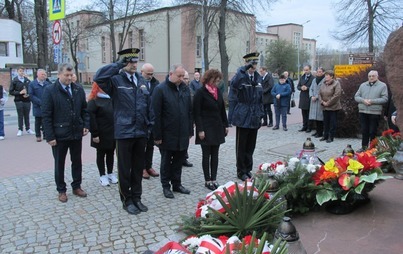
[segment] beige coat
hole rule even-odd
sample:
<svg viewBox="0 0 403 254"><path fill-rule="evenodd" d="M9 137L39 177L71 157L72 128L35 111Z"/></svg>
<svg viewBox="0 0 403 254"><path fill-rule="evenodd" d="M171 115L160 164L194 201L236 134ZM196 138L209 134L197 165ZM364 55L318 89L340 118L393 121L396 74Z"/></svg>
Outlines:
<svg viewBox="0 0 403 254"><path fill-rule="evenodd" d="M323 103L322 106L323 110L329 111L333 111L340 110L341 106L340 99L342 91L339 81L335 80L331 80L328 84L326 81L321 85L319 93L319 100L324 102L328 102L330 104L327 106L323 106Z"/></svg>

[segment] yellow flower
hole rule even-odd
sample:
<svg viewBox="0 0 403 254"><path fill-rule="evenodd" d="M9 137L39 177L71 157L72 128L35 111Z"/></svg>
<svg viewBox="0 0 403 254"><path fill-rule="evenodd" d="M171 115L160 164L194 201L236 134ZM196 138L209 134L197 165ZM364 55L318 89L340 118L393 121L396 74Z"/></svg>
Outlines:
<svg viewBox="0 0 403 254"><path fill-rule="evenodd" d="M358 174L359 170L363 168L364 168L363 164L362 164L356 160L350 159L349 162L349 166L348 164L347 170L351 170L354 174Z"/></svg>
<svg viewBox="0 0 403 254"><path fill-rule="evenodd" d="M326 171L332 172L337 174L338 172L339 174L339 169L337 168L335 164L335 161L332 157L330 160L325 163L324 167Z"/></svg>

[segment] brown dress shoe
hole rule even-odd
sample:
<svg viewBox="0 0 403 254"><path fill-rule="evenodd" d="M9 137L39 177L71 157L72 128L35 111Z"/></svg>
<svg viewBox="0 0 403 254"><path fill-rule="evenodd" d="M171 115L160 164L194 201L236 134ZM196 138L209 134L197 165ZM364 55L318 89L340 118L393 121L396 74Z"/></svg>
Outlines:
<svg viewBox="0 0 403 254"><path fill-rule="evenodd" d="M80 197L87 197L87 193L80 188L73 190L73 194Z"/></svg>
<svg viewBox="0 0 403 254"><path fill-rule="evenodd" d="M154 177L158 177L159 176L159 172L158 174L153 168L151 168L147 170L147 172L150 176Z"/></svg>
<svg viewBox="0 0 403 254"><path fill-rule="evenodd" d="M146 169L143 169L143 173L142 177L145 179L150 179L150 175L148 173Z"/></svg>
<svg viewBox="0 0 403 254"><path fill-rule="evenodd" d="M68 199L66 194L64 191L63 193L59 193L59 194L58 198L60 202L64 203L67 202Z"/></svg>

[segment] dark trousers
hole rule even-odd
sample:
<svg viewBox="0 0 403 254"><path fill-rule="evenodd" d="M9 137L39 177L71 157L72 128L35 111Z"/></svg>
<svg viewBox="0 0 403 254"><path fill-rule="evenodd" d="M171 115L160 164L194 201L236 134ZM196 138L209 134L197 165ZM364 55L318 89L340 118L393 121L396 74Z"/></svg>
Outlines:
<svg viewBox="0 0 403 254"><path fill-rule="evenodd" d="M309 109L305 110L306 109L301 109L302 116L303 122L303 129L310 129L309 120Z"/></svg>
<svg viewBox="0 0 403 254"><path fill-rule="evenodd" d="M97 148L96 151L96 161L100 176L106 175L105 174L105 161L106 163L107 173L110 174L113 172L114 158L114 150L116 149L105 149Z"/></svg>
<svg viewBox="0 0 403 254"><path fill-rule="evenodd" d="M42 117L35 117L35 133L36 137L41 138L41 129L43 132ZM44 139L45 137L45 133L43 133Z"/></svg>
<svg viewBox="0 0 403 254"><path fill-rule="evenodd" d="M287 111L288 114L290 114L291 104L292 99L290 98L288 102Z"/></svg>
<svg viewBox="0 0 403 254"><path fill-rule="evenodd" d="M215 181L217 176L218 162L219 149L220 145L201 145L202 151L202 165L204 177L206 182L209 181Z"/></svg>
<svg viewBox="0 0 403 254"><path fill-rule="evenodd" d="M253 129L236 127L236 155L237 175L241 175L252 171L253 163L253 154L255 149L258 129Z"/></svg>
<svg viewBox="0 0 403 254"><path fill-rule="evenodd" d="M312 120L310 121L315 122L316 126L316 134L320 136L323 136L323 121L317 120Z"/></svg>
<svg viewBox="0 0 403 254"><path fill-rule="evenodd" d="M153 157L154 149L154 139L152 134L151 132L149 139L148 137L145 153L145 158L144 169L148 169L152 168Z"/></svg>
<svg viewBox="0 0 403 254"><path fill-rule="evenodd" d="M362 146L363 148L367 148L370 141L376 137L376 135L380 118L380 115L368 114L363 113L359 113L360 122L362 134Z"/></svg>
<svg viewBox="0 0 403 254"><path fill-rule="evenodd" d="M323 113L324 119L323 123L324 129L324 138L329 139L327 138L333 139L336 133L337 125L337 115L338 111L330 111L324 110Z"/></svg>
<svg viewBox="0 0 403 254"><path fill-rule="evenodd" d="M142 190L142 175L144 164L144 157L147 138L130 138L128 139L120 139L116 141L116 145L118 168L119 189L120 193L120 197L122 202L127 205L141 200Z"/></svg>
<svg viewBox="0 0 403 254"><path fill-rule="evenodd" d="M279 106L281 107L275 106L275 111L276 121L275 126L278 127L279 127L280 121L280 115L281 117L282 124L286 129L287 125L287 106Z"/></svg>
<svg viewBox="0 0 403 254"><path fill-rule="evenodd" d="M4 129L4 110L0 110L0 136L4 136L3 137L5 136Z"/></svg>
<svg viewBox="0 0 403 254"><path fill-rule="evenodd" d="M264 104L264 109L265 113L263 119L263 124L266 125L268 124L267 119L268 121L267 114L269 117L269 124L273 124L273 113L271 107L272 104Z"/></svg>
<svg viewBox="0 0 403 254"><path fill-rule="evenodd" d="M52 151L54 159L55 165L55 179L57 190L60 194L66 192L66 184L64 180L65 164L66 156L69 149L70 154L71 166L71 171L73 182L70 184L73 190L77 189L81 187L82 177L82 162L81 158L82 148L82 140L70 140L68 141L57 141L57 145L52 147Z"/></svg>
<svg viewBox="0 0 403 254"><path fill-rule="evenodd" d="M232 124L232 118L234 109L237 103L237 101L229 101L228 116L228 123L231 124Z"/></svg>
<svg viewBox="0 0 403 254"><path fill-rule="evenodd" d="M162 187L170 189L171 185L175 188L179 187L181 184L182 164L185 158L186 150L180 151L174 151L162 149L160 147L161 157L160 174Z"/></svg>
<svg viewBox="0 0 403 254"><path fill-rule="evenodd" d="M31 102L24 102L18 101L16 102L15 102L18 118L18 129L22 131L23 129L23 122L25 122L26 131L30 129L30 122L29 115L31 107Z"/></svg>

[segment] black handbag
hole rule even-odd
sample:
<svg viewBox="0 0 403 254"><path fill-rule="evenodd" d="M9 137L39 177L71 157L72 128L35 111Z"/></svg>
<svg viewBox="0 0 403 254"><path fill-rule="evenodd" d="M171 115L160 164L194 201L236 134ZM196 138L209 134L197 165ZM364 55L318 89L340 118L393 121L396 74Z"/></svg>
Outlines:
<svg viewBox="0 0 403 254"><path fill-rule="evenodd" d="M294 98L294 95L292 95L291 102L291 107L295 107L296 105Z"/></svg>

